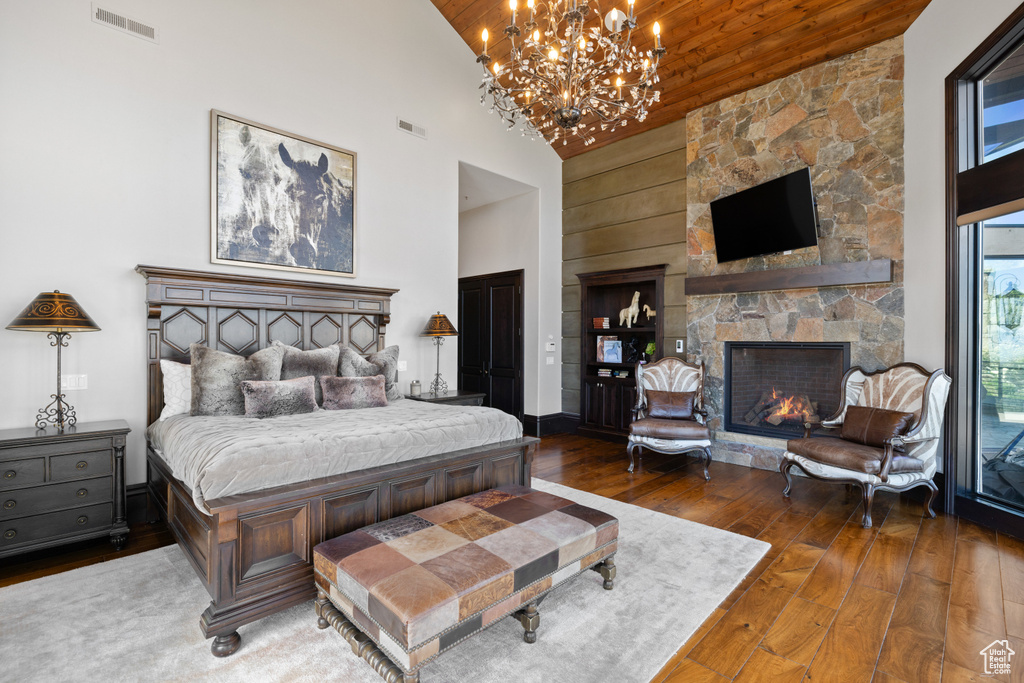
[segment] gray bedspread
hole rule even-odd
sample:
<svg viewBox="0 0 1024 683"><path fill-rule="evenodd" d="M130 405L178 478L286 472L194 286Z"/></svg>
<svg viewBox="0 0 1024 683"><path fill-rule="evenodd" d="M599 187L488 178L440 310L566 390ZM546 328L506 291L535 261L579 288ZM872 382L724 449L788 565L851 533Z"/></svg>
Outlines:
<svg viewBox="0 0 1024 683"><path fill-rule="evenodd" d="M198 509L206 510L205 501L349 472L522 437L522 425L517 419L499 410L481 407L448 406L404 399L380 408L331 411L323 410L308 414L255 419L238 416L175 416L153 424L146 430L151 445L171 468L174 476L189 486Z"/></svg>

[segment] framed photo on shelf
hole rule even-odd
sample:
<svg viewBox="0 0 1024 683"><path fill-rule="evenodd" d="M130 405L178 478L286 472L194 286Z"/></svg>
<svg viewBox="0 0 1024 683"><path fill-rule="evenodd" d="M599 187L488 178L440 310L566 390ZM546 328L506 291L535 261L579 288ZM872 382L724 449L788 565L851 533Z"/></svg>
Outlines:
<svg viewBox="0 0 1024 683"><path fill-rule="evenodd" d="M356 153L225 113L211 110L211 261L215 263L251 266L289 271L355 277L355 217Z"/></svg>

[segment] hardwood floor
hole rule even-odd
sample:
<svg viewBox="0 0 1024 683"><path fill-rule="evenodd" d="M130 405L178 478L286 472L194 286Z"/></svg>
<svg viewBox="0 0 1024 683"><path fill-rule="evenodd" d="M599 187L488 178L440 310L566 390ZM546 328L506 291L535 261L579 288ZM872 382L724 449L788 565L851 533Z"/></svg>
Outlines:
<svg viewBox="0 0 1024 683"><path fill-rule="evenodd" d="M782 497L783 480L778 473L712 462L710 483L705 481L695 458L651 454L642 459L634 475L626 472L625 446L561 435L544 438L533 470L536 477L767 541L773 546L766 556L657 675L653 683L748 681L861 681L916 683L930 681L1024 681L1024 542L943 514L932 520L922 518L923 506L911 497L879 492L872 507L873 529L862 529L859 493L848 495L843 487L797 477L790 500ZM1018 655L1010 676L983 677L982 648L1005 637Z"/></svg>
<svg viewBox="0 0 1024 683"><path fill-rule="evenodd" d="M773 548L655 677L653 683L720 681L862 681L915 683L929 681L1024 681L1024 542L953 517L922 518L922 505L909 497L879 492L873 506L874 529L861 529L859 495L848 495L843 488L797 477L791 499L782 498L782 477L777 473L712 462L710 482L705 482L696 458L646 455L632 475L626 472L625 446L568 435L544 437L533 470L537 477L769 542ZM133 525L127 546L118 554L105 539L0 561L0 587L173 543L165 525ZM982 647L1006 638L1017 655L1010 676L983 677Z"/></svg>

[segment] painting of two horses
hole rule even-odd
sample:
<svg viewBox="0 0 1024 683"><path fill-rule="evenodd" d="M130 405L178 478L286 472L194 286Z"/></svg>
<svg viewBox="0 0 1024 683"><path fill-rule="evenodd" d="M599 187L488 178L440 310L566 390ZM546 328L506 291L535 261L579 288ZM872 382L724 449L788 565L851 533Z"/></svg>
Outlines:
<svg viewBox="0 0 1024 683"><path fill-rule="evenodd" d="M354 227L355 153L214 111L212 115L214 175L212 258L214 262L304 271L317 271L335 275L354 276Z"/></svg>

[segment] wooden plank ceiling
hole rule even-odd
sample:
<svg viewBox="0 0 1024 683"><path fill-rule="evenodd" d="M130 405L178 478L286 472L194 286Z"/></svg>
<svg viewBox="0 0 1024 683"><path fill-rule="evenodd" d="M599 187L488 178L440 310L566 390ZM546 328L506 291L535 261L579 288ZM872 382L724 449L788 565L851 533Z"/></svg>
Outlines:
<svg viewBox="0 0 1024 683"><path fill-rule="evenodd" d="M653 48L652 24L656 20L662 24L662 41L668 52L659 67L661 102L652 107L644 124L632 123L611 133L595 133L596 141L588 147L573 137L565 146L559 141L553 146L563 160L619 140L682 118L693 109L764 84L814 65L902 34L928 4L929 0L637 0L635 5L640 25L633 37L638 50ZM503 62L508 61L508 41L494 42L509 20L508 0L431 0L476 54L481 51L481 30L487 28L492 38L489 54ZM615 3L603 0L599 8L605 13L614 7L626 11L626 0Z"/></svg>

